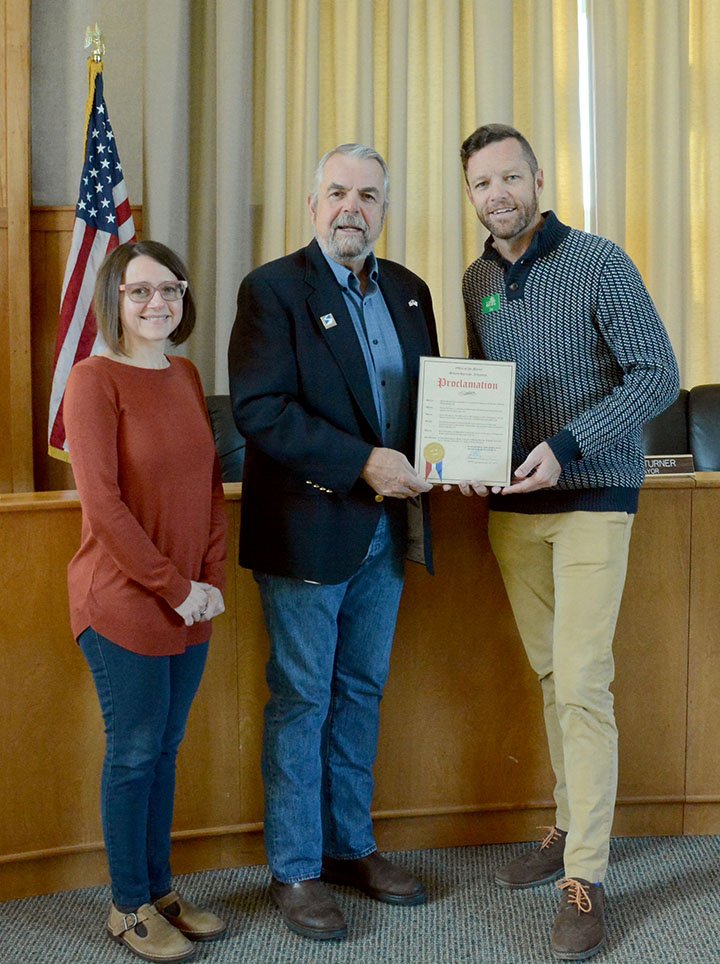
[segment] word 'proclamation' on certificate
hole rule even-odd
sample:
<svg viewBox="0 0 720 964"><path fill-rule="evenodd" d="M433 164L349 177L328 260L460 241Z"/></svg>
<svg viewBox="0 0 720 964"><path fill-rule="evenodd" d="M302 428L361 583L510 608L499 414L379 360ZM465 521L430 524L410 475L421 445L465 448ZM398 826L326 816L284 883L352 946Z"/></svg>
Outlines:
<svg viewBox="0 0 720 964"><path fill-rule="evenodd" d="M489 486L505 486L510 484L515 383L515 363L468 359L421 357L420 362L415 461L415 468L420 476L433 483L481 482Z"/></svg>

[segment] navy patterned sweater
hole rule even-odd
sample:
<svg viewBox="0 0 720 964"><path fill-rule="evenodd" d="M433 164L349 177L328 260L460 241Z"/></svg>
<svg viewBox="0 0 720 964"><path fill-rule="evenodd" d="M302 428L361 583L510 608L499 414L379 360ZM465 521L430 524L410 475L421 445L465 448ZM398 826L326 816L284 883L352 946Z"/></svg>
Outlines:
<svg viewBox="0 0 720 964"><path fill-rule="evenodd" d="M641 438L642 424L660 413L675 400L680 386L677 363L665 329L639 273L627 254L612 241L562 225L550 211L522 258L512 264L503 259L488 238L483 255L467 268L462 282L470 357L516 361L516 398L513 449L513 470L541 441L547 441L563 469L555 488L511 496L490 496L492 509L533 513L581 510L635 512L645 472Z"/></svg>

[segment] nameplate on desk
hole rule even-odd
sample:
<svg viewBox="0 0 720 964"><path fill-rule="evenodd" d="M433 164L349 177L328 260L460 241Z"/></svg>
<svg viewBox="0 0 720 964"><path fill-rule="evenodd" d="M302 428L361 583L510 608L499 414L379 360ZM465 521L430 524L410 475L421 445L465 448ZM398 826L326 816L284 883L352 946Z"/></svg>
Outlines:
<svg viewBox="0 0 720 964"><path fill-rule="evenodd" d="M680 455L645 455L646 476L659 475L693 475L695 471L693 455L689 454L684 454Z"/></svg>

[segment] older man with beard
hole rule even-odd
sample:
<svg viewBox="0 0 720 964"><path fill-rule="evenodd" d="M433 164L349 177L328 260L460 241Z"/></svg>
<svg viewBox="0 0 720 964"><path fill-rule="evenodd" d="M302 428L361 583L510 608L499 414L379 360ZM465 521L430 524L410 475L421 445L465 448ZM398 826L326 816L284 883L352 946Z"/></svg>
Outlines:
<svg viewBox="0 0 720 964"><path fill-rule="evenodd" d="M415 905L426 900L421 881L377 853L370 814L379 714L404 576L404 558L414 549L414 556L431 565L427 514L422 495L431 488L412 468L418 358L438 351L430 291L422 280L400 265L374 256L373 247L381 232L388 203L388 169L382 157L369 147L348 143L322 157L308 204L316 238L305 248L253 271L242 282L229 352L231 393L236 424L247 440L241 517L240 564L254 570L271 644L267 673L270 698L266 708L262 765L265 788L265 843L272 876L271 892L289 929L313 939L342 939L348 934L343 914L322 881L354 887L389 905Z"/></svg>

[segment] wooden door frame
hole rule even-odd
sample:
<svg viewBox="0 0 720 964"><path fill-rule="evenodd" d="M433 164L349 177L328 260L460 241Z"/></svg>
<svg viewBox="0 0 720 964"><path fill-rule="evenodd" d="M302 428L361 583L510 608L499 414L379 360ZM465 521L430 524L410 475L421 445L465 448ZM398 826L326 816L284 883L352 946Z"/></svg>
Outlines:
<svg viewBox="0 0 720 964"><path fill-rule="evenodd" d="M9 447L11 490L15 492L33 491L31 326L30 309L30 208L31 204L30 113L30 40L31 0L4 0L4 89L6 128L5 150L7 231L7 310L8 314L7 357L0 360L0 368L10 401Z"/></svg>

